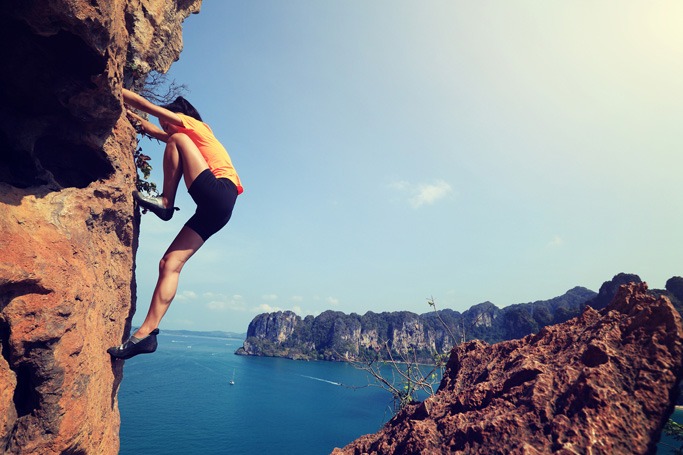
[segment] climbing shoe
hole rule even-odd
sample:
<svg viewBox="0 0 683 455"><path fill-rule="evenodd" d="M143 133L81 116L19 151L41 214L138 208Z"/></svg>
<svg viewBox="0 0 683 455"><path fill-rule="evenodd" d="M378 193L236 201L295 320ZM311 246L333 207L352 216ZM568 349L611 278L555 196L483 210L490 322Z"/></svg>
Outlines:
<svg viewBox="0 0 683 455"><path fill-rule="evenodd" d="M167 221L171 219L175 210L180 210L176 207L167 208L163 206L162 197L151 197L142 195L138 191L134 191L133 196L143 210L149 210L155 214L164 221Z"/></svg>
<svg viewBox="0 0 683 455"><path fill-rule="evenodd" d="M159 329L154 329L149 335L141 339L136 338L132 336L125 342L119 346L111 347L106 351L113 357L119 359L129 359L139 354L155 352L158 345L157 340L157 334L159 333Z"/></svg>

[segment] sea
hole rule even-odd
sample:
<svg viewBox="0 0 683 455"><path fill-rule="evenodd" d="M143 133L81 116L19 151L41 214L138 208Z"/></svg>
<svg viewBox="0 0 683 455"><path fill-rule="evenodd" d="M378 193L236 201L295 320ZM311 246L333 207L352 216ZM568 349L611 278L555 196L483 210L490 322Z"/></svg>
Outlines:
<svg viewBox="0 0 683 455"><path fill-rule="evenodd" d="M120 439L120 455L126 455L251 454L328 454L336 447L342 447L364 434L377 432L391 416L392 400L388 392L376 386L368 374L345 363L318 361L306 361L233 355L244 340L195 336L166 335L162 332L158 335L159 347L154 354L141 355L125 361L123 379L118 393L121 418Z"/></svg>
<svg viewBox="0 0 683 455"><path fill-rule="evenodd" d="M317 361L299 361L277 358L238 356L233 354L242 344L242 340L190 335L170 335L162 333L158 336L159 346L154 354L137 356L126 361L118 397L121 417L120 455L186 455L191 454L214 455L247 455L271 453L305 455L329 454L335 447L342 447L362 435L376 432L391 418L393 405L390 394L377 386L368 374L345 363ZM673 454L683 443L663 435L657 454ZM683 410L676 410L672 418L683 424Z"/></svg>

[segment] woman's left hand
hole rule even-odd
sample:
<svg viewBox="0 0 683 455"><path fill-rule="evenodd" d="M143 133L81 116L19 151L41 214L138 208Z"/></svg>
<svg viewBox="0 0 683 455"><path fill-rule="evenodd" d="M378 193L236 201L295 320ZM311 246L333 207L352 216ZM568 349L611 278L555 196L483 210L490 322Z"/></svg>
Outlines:
<svg viewBox="0 0 683 455"><path fill-rule="evenodd" d="M127 109L126 112L128 118L131 123L137 132L143 134L145 133L144 123L144 119L143 119L138 115L131 111L132 110Z"/></svg>

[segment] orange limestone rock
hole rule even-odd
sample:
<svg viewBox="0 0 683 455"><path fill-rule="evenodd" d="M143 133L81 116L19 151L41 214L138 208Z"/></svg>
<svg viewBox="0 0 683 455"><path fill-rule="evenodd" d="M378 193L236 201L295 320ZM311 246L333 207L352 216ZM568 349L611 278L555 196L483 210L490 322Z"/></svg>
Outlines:
<svg viewBox="0 0 683 455"><path fill-rule="evenodd" d="M128 330L135 301L134 271L139 221L131 194L135 188L136 172L132 154L136 147L135 132L122 113L121 90L124 79L141 80L149 70L166 71L182 49L181 23L190 13L199 11L200 0L177 1L153 0L111 1L107 0L0 1L0 60L3 66L0 81L0 454L118 454L119 415L116 396L122 376L122 363L113 363L105 350L120 341Z"/></svg>
<svg viewBox="0 0 683 455"><path fill-rule="evenodd" d="M453 350L438 392L423 403L410 406L399 413L376 434L363 436L342 449L335 449L334 454L539 454L552 453L575 454L654 454L663 426L671 412L683 371L683 355L681 318L668 299L651 295L645 283L622 285L611 304L599 312L589 307L578 317L565 323L544 328L537 334L492 345L477 341L461 344Z"/></svg>

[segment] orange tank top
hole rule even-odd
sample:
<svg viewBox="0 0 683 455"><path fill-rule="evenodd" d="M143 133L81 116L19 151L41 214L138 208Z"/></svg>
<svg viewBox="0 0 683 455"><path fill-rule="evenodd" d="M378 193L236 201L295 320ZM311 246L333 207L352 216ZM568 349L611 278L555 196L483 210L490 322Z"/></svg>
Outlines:
<svg viewBox="0 0 683 455"><path fill-rule="evenodd" d="M239 177L232 163L230 156L225 148L215 137L212 131L208 125L187 115L180 113L176 113L182 120L184 126L177 126L178 130L188 136L196 145L207 163L210 170L216 178L228 178L236 185L239 195L244 191Z"/></svg>

